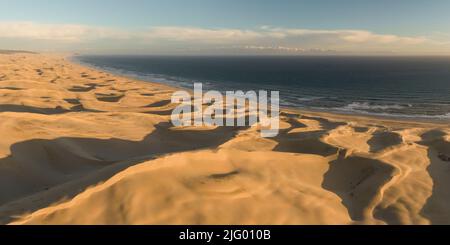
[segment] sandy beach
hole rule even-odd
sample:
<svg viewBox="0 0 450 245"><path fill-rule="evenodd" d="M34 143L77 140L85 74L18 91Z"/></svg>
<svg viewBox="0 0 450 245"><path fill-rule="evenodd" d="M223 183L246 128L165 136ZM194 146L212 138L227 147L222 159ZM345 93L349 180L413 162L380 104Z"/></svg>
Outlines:
<svg viewBox="0 0 450 245"><path fill-rule="evenodd" d="M170 103L170 96L177 89L159 84L139 81L110 74L72 63L65 56L22 53L0 54L0 150L0 223L5 224L450 224L450 126L445 123L420 122L289 110L282 111L280 134L274 138L262 138L256 127L173 127L169 118L175 105Z"/></svg>

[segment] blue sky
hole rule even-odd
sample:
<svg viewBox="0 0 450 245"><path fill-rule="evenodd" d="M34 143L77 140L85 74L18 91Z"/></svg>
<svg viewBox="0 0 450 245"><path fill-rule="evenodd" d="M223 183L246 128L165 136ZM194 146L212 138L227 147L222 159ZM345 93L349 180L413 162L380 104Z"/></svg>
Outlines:
<svg viewBox="0 0 450 245"><path fill-rule="evenodd" d="M51 51L71 51L123 53L143 52L152 53L239 53L243 51L251 53L298 53L311 52L362 53L404 53L445 54L450 53L450 1L446 0L425 1L421 0L372 1L364 0L277 0L226 0L130 0L126 1L112 0L14 0L0 0L0 48L22 48Z"/></svg>

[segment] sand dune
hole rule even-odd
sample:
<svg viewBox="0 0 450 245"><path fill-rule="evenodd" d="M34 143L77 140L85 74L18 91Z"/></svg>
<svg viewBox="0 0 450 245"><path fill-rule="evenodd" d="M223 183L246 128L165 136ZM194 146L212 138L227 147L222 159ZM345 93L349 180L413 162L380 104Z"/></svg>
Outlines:
<svg viewBox="0 0 450 245"><path fill-rule="evenodd" d="M0 222L4 224L450 224L450 129L446 123L435 123L404 121L288 110L281 114L281 132L276 138L261 138L257 127L173 127L169 120L174 105L170 103L170 96L174 89L163 85L138 81L101 72L69 62L63 56L17 53L0 54L0 128L2 135L0 142Z"/></svg>

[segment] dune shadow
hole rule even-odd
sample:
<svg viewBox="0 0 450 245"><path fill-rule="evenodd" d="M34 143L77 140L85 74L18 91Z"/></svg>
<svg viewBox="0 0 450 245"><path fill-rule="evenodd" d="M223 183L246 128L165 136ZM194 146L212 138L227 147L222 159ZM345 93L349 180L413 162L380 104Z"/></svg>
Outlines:
<svg viewBox="0 0 450 245"><path fill-rule="evenodd" d="M74 106L70 108L70 112L82 112L97 113L101 113L106 111L95 110L93 109L88 109L83 106L82 104L77 104L79 105L74 105Z"/></svg>
<svg viewBox="0 0 450 245"><path fill-rule="evenodd" d="M75 99L70 101L74 103L71 103L66 100L66 102L75 105L69 109L66 109L60 106L58 106L54 108L41 108L29 106L22 105L18 105L0 104L0 112L8 112L25 113L29 113L47 115L55 115L68 113L75 112L104 112L102 111L83 108L85 107L81 104L75 104Z"/></svg>
<svg viewBox="0 0 450 245"><path fill-rule="evenodd" d="M79 99L65 99L63 100L70 104L75 105L80 105L81 103Z"/></svg>
<svg viewBox="0 0 450 245"><path fill-rule="evenodd" d="M238 132L240 128L226 127L221 127L211 130L175 130L170 123L165 122L155 125L155 130L140 141L135 141L116 139L75 138L67 137L49 140L35 139L17 143L11 146L11 154L7 157L0 160L0 206L0 223L7 223L12 221L14 216L44 208L64 198L70 199L91 186L105 181L117 173L133 165L153 158L158 155L203 149L215 148L233 138ZM32 205L25 210L21 209L5 210L6 204L18 202L25 198L38 197L61 186L78 180L84 176L95 174L96 171L111 168L115 170L101 177L92 178L81 181L82 185L77 185L69 190L61 191ZM133 159L141 159L134 162Z"/></svg>
<svg viewBox="0 0 450 245"><path fill-rule="evenodd" d="M288 117L285 121L291 125L290 130L300 128L307 128L307 125L306 125L302 123L296 118Z"/></svg>
<svg viewBox="0 0 450 245"><path fill-rule="evenodd" d="M339 122L331 121L325 118L317 117L303 116L300 118L304 119L313 120L319 122L320 126L325 130L332 130L338 128L336 127L347 125L347 123L345 122Z"/></svg>
<svg viewBox="0 0 450 245"><path fill-rule="evenodd" d="M172 115L173 111L171 108L170 110L166 110L150 111L144 112L142 113L149 114L150 114L162 116L167 116Z"/></svg>
<svg viewBox="0 0 450 245"><path fill-rule="evenodd" d="M26 89L15 87L1 87L0 90L10 90L15 91L26 90Z"/></svg>
<svg viewBox="0 0 450 245"><path fill-rule="evenodd" d="M226 179L237 175L241 172L238 170L234 170L232 171L227 173L219 174L215 174L208 176L209 179L220 180Z"/></svg>
<svg viewBox="0 0 450 245"><path fill-rule="evenodd" d="M155 102L146 106L143 107L152 108L163 107L171 104L171 100L160 100L162 101Z"/></svg>
<svg viewBox="0 0 450 245"><path fill-rule="evenodd" d="M106 87L111 85L107 84L102 83L104 84L98 83L86 83L85 86L94 87ZM113 87L112 89L114 90Z"/></svg>
<svg viewBox="0 0 450 245"><path fill-rule="evenodd" d="M61 78L59 77L61 76L58 76L53 79L48 82L50 83L54 83Z"/></svg>
<svg viewBox="0 0 450 245"><path fill-rule="evenodd" d="M50 115L61 114L71 112L71 111L58 106L54 108L41 108L29 106L21 105L5 104L1 104L0 107L0 112L11 112L26 113L30 113L41 114Z"/></svg>
<svg viewBox="0 0 450 245"><path fill-rule="evenodd" d="M301 115L297 113L292 113L281 111L280 114L280 116L288 118L300 118Z"/></svg>
<svg viewBox="0 0 450 245"><path fill-rule="evenodd" d="M320 140L321 136L328 132L320 130L318 131L284 134L281 134L273 139L279 144L274 148L274 151L281 152L295 153L312 154L318 155L326 157L333 155L338 153L339 149L331 145L325 143Z"/></svg>
<svg viewBox="0 0 450 245"><path fill-rule="evenodd" d="M126 95L120 94L121 95L111 94L103 94L97 93L96 95L96 99L99 101L103 102L107 102L112 103L118 102Z"/></svg>
<svg viewBox="0 0 450 245"><path fill-rule="evenodd" d="M86 86L88 87L80 86L73 86L73 87L68 89L68 91L73 92L81 93L82 92L88 92L93 90L96 89L96 86Z"/></svg>
<svg viewBox="0 0 450 245"><path fill-rule="evenodd" d="M322 187L336 194L342 199L342 203L347 209L352 220L361 221L370 217L371 206L374 201L380 194L380 190L392 177L396 169L393 167L381 161L362 157L351 157L345 158L341 155L337 160L330 162L330 167L328 171L324 176Z"/></svg>
<svg viewBox="0 0 450 245"><path fill-rule="evenodd" d="M428 219L433 224L450 224L450 207L448 204L450 201L450 162L444 161L443 157L450 156L450 143L444 139L446 133L439 130L432 130L422 135L422 141L418 143L428 147L428 157L430 160L430 164L427 169L428 172L433 182L433 187L431 196L427 200L421 211L421 215Z"/></svg>
<svg viewBox="0 0 450 245"><path fill-rule="evenodd" d="M365 133L369 131L369 128L367 127L360 127L356 126L358 127L353 127L353 130L357 133Z"/></svg>
<svg viewBox="0 0 450 245"><path fill-rule="evenodd" d="M308 154L313 154L322 156L327 157L338 153L339 149L320 140L322 136L329 132L326 130L321 130L302 132L293 133L289 133L291 130L299 128L307 128L307 126L297 120L296 116L288 116L286 120L291 126L286 129L280 130L279 135L272 139L279 144L272 150L279 152L299 153ZM328 123L328 120L325 119L320 121L323 123ZM331 124L327 125L331 128Z"/></svg>
<svg viewBox="0 0 450 245"><path fill-rule="evenodd" d="M402 136L394 132L384 131L378 131L380 132L375 132L372 136L372 138L367 141L367 145L368 144L370 148L370 152L379 152L385 149L401 144L403 141Z"/></svg>

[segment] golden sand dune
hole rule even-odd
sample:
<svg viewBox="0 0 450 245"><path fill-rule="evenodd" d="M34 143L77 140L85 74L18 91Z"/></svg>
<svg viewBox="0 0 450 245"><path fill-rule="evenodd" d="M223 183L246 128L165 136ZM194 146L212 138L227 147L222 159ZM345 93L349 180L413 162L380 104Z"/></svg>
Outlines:
<svg viewBox="0 0 450 245"><path fill-rule="evenodd" d="M170 115L174 105L170 103L170 96L174 89L167 86L137 81L105 73L71 63L60 56L17 53L0 55L0 128L2 135L0 142L0 222L6 224L450 224L450 130L447 124L412 122L286 110L281 115L281 132L276 138L262 138L256 127L174 127L170 122Z"/></svg>

